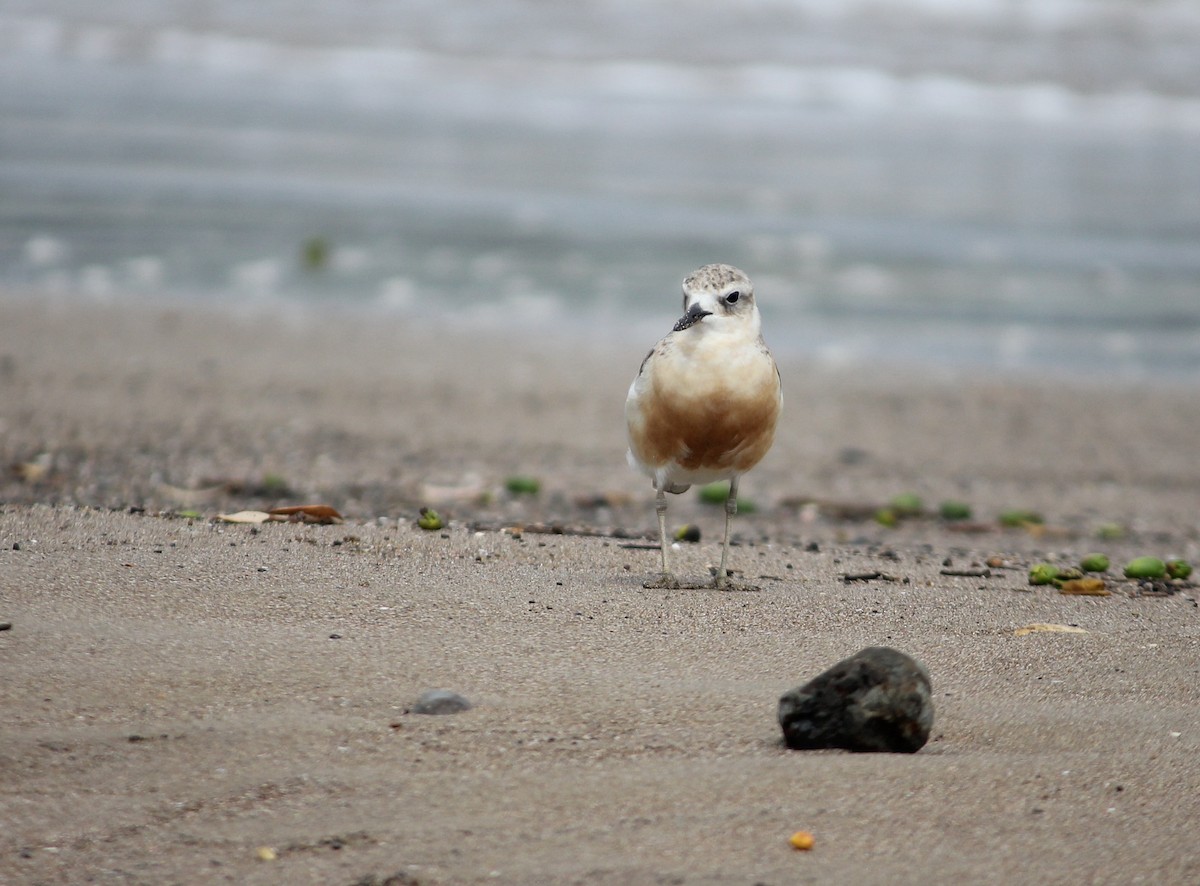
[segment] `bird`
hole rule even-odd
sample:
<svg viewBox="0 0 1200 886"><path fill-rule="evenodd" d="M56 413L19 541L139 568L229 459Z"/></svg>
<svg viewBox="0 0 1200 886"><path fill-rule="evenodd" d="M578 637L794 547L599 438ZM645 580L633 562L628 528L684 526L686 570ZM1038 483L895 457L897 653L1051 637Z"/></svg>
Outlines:
<svg viewBox="0 0 1200 886"><path fill-rule="evenodd" d="M646 356L628 391L625 407L631 467L649 476L654 486L663 566L659 579L645 582L645 588L681 588L669 564L666 522L667 494L682 494L692 485L728 480L723 548L714 587L725 590L730 586L727 565L731 517L736 513L739 478L757 464L772 447L783 401L780 371L761 333L762 322L749 276L729 264L705 264L683 280L683 316Z"/></svg>

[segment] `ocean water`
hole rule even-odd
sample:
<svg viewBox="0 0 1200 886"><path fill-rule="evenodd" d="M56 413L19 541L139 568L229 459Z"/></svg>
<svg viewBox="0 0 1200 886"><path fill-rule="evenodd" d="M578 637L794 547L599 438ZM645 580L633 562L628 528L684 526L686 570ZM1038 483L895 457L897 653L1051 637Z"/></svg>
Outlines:
<svg viewBox="0 0 1200 886"><path fill-rule="evenodd" d="M699 263L737 263L753 276L772 347L785 354L866 367L897 362L1001 371L1200 381L1200 7L1191 2L1120 0L753 0L735 5L704 0L602 0L573 4L504 0L489 3L133 0L8 0L0 6L0 288L10 297L144 298L280 305L314 303L410 317L651 341L677 318L680 279Z"/></svg>

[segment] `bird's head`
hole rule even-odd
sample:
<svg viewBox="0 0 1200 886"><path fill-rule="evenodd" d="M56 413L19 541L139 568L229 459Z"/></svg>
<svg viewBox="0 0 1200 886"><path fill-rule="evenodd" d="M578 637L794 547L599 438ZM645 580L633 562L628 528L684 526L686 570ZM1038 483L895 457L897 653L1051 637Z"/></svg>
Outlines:
<svg viewBox="0 0 1200 886"><path fill-rule="evenodd" d="M746 274L738 269L727 264L710 264L697 269L683 281L683 302L684 314L673 328L675 332L683 331L699 323L721 327L750 326L757 332L758 313L754 303L753 286Z"/></svg>

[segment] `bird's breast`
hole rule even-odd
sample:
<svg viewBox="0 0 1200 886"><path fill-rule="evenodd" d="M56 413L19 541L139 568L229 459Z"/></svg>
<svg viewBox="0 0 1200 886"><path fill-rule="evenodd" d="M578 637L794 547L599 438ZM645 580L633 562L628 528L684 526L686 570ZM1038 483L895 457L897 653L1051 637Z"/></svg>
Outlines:
<svg viewBox="0 0 1200 886"><path fill-rule="evenodd" d="M652 356L631 393L630 438L632 451L641 463L652 466L675 464L687 472L743 473L758 463L771 446L781 406L779 376L773 359L761 343L722 349L717 341L712 347L669 348Z"/></svg>

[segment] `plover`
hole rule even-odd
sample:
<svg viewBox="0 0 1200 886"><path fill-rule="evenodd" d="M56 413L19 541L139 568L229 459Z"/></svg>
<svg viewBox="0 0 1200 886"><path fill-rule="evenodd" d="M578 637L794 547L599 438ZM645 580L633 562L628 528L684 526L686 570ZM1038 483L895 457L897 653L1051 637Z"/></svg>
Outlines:
<svg viewBox="0 0 1200 886"><path fill-rule="evenodd" d="M693 272L683 282L683 316L646 356L629 390L626 405L630 465L650 476L654 485L662 555L661 579L645 583L647 587L681 587L668 565L667 493L682 493L692 485L729 479L723 548L715 583L720 590L726 587L730 521L736 510L739 477L758 463L771 447L782 404L781 382L777 366L761 334L761 317L755 302L751 281L741 270L725 264L709 264Z"/></svg>

